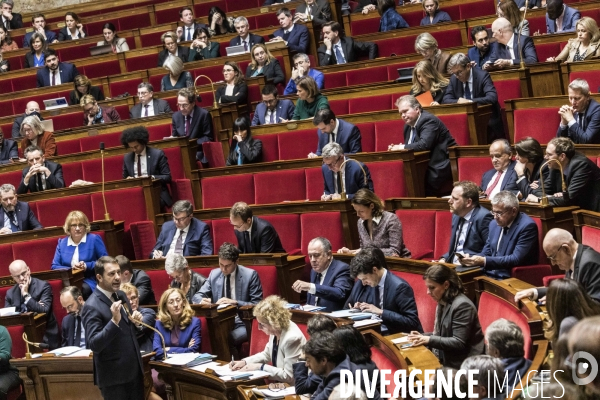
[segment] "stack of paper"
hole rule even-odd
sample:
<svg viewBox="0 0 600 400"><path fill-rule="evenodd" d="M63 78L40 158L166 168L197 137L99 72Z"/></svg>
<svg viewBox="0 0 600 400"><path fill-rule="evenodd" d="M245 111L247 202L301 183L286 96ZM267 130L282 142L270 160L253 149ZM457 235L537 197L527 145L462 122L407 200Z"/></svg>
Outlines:
<svg viewBox="0 0 600 400"><path fill-rule="evenodd" d="M75 346L67 346L63 347L47 352L53 354L59 357L89 357L91 350Z"/></svg>
<svg viewBox="0 0 600 400"><path fill-rule="evenodd" d="M17 315L20 313L16 312L16 307L7 307L5 308L1 308L0 311L0 315L1 317L6 316Z"/></svg>
<svg viewBox="0 0 600 400"><path fill-rule="evenodd" d="M201 354L197 353L179 353L177 354L169 354L167 359L163 361L164 363L172 365L182 366L196 359Z"/></svg>
<svg viewBox="0 0 600 400"><path fill-rule="evenodd" d="M214 362L210 362L199 365L191 368L193 370L199 371L200 372L205 373L208 368L214 369L214 368L219 366L219 364L220 363L212 361Z"/></svg>
<svg viewBox="0 0 600 400"><path fill-rule="evenodd" d="M355 309L351 309L347 310L343 310L335 311L327 315L334 317L341 318L349 318L356 321L357 320L370 319L374 314L366 312L360 312L359 310Z"/></svg>

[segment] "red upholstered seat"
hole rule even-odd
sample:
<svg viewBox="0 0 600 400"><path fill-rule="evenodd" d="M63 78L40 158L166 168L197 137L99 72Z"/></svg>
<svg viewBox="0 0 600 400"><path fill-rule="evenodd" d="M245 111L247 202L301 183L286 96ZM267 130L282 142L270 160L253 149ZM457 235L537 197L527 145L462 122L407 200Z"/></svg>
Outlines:
<svg viewBox="0 0 600 400"><path fill-rule="evenodd" d="M344 115L349 114L348 100L346 99L342 99L338 100L333 100L329 101L330 109L333 110L336 115Z"/></svg>
<svg viewBox="0 0 600 400"><path fill-rule="evenodd" d="M498 101L502 109L506 108L505 107L505 100L515 99L523 97L522 95L520 83L519 79L513 79L509 80L498 80L493 83L496 88L498 96Z"/></svg>
<svg viewBox="0 0 600 400"><path fill-rule="evenodd" d="M33 75L28 75L11 78L14 91L20 91L30 89L35 89L37 84L36 78L34 73ZM20 113L22 110L15 110Z"/></svg>
<svg viewBox="0 0 600 400"><path fill-rule="evenodd" d="M589 246L595 249L600 249L600 230L589 226L583 225L582 228L582 244Z"/></svg>
<svg viewBox="0 0 600 400"><path fill-rule="evenodd" d="M0 104L0 117L11 116L16 114L18 113L14 111L13 106L13 100L9 100L5 101L1 101ZM13 90L11 88L7 88L8 90L3 92L7 93L9 93ZM6 131L10 133L10 130Z"/></svg>
<svg viewBox="0 0 600 400"><path fill-rule="evenodd" d="M8 275L8 267L13 260L14 260L13 255L12 244L0 244L0 268L1 270L6 272L6 275ZM3 302L0 304L4 304Z"/></svg>
<svg viewBox="0 0 600 400"><path fill-rule="evenodd" d="M370 122L365 122L367 123L363 123L355 124L360 131L361 135L361 146L363 152L375 152L375 127L374 123Z"/></svg>
<svg viewBox="0 0 600 400"><path fill-rule="evenodd" d="M554 280L564 278L564 275L548 275L550 276L545 276L543 279L543 286L548 287L550 283Z"/></svg>
<svg viewBox="0 0 600 400"><path fill-rule="evenodd" d="M137 86L142 82L142 78L135 78L113 82L111 81L109 76L109 89L112 96L116 96L122 94L126 92L133 96L137 91ZM144 46L156 45L160 43L160 36L158 42L153 44L149 43L142 42ZM158 90L159 88L154 89Z"/></svg>
<svg viewBox="0 0 600 400"><path fill-rule="evenodd" d="M455 29L453 30L437 31L433 30L430 32L438 42L438 46L442 49L460 46L462 45L462 40L461 29Z"/></svg>
<svg viewBox="0 0 600 400"><path fill-rule="evenodd" d="M58 115L52 118L55 131L63 130L71 128L78 128L82 126L82 114L79 110L78 112L76 112Z"/></svg>
<svg viewBox="0 0 600 400"><path fill-rule="evenodd" d="M392 110L392 104L391 95L380 95L378 96L372 96L364 98L354 98L348 100L349 113L353 114L358 113L376 111Z"/></svg>
<svg viewBox="0 0 600 400"><path fill-rule="evenodd" d="M399 120L392 120L388 121L375 122L375 151L387 151L390 144L396 144L404 142L403 130L404 126L404 122Z"/></svg>
<svg viewBox="0 0 600 400"><path fill-rule="evenodd" d="M457 4L451 5L453 4L447 4L449 5L444 5L443 10L449 14L452 20L460 20L460 6Z"/></svg>
<svg viewBox="0 0 600 400"><path fill-rule="evenodd" d="M421 21L423 17L423 13L422 9L417 11L407 12L403 12L401 13L402 17L406 20L410 27L415 27L420 25L420 21ZM447 6L444 6L445 11Z"/></svg>
<svg viewBox="0 0 600 400"><path fill-rule="evenodd" d="M531 332L526 317L517 309L515 305L487 292L482 292L479 300L478 315L481 326L484 333L489 325L496 320L500 318L505 318L517 324L522 330L524 338L525 357L530 359L532 352L532 348Z"/></svg>
<svg viewBox="0 0 600 400"><path fill-rule="evenodd" d="M243 201L249 204L254 204L254 182L251 174L242 174L240 175L226 176L202 179L201 182L203 208L231 207L236 201Z"/></svg>
<svg viewBox="0 0 600 400"><path fill-rule="evenodd" d="M305 213L300 215L301 230L302 234L301 239L301 244L302 254L307 254L308 243L313 239L317 237L325 237L332 243L332 249L336 250L346 246L344 239L342 222L340 212L318 212L316 213Z"/></svg>
<svg viewBox="0 0 600 400"><path fill-rule="evenodd" d="M316 151L318 143L317 129L307 129L282 133L278 134L279 160L286 160L307 158L308 154Z"/></svg>
<svg viewBox="0 0 600 400"><path fill-rule="evenodd" d="M370 171L371 176L375 192L382 200L395 197L407 197L408 193L407 186L404 177L403 161L391 161L368 163L366 164Z"/></svg>
<svg viewBox="0 0 600 400"><path fill-rule="evenodd" d="M69 187L74 181L78 180L83 179L83 175L82 166L80 162L73 162L71 163L66 163L62 165L64 182L65 182L65 187Z"/></svg>
<svg viewBox="0 0 600 400"><path fill-rule="evenodd" d="M105 144L105 149L122 146L120 139L121 132L115 132L115 133L84 137L79 139L80 143L81 151L86 151L99 150L101 142ZM60 152L59 154L64 154Z"/></svg>
<svg viewBox="0 0 600 400"><path fill-rule="evenodd" d="M369 18L367 19L351 21L350 26L351 31L346 34L354 36L365 34L378 32L379 28L379 18Z"/></svg>
<svg viewBox="0 0 600 400"><path fill-rule="evenodd" d="M112 219L116 221L124 221L127 232L130 223L138 221L147 221L147 211L145 205L145 200L143 190L141 187L106 191L105 195L107 207ZM104 205L101 193L92 193L91 198L94 220L100 220L104 218ZM137 207L122 207L125 198L129 204L135 204Z"/></svg>
<svg viewBox="0 0 600 400"><path fill-rule="evenodd" d="M15 188L18 188L20 184L23 174L24 173L20 170L16 171L7 172L0 174L1 180L3 183L8 183L12 184Z"/></svg>
<svg viewBox="0 0 600 400"><path fill-rule="evenodd" d="M255 194L255 204L263 204L276 203L286 201L306 200L305 177L303 168L296 170L289 170L259 173L253 176L254 180Z"/></svg>
<svg viewBox="0 0 600 400"><path fill-rule="evenodd" d="M280 293L277 280L277 270L275 266L271 265L265 265L261 266L257 265L246 265L246 267L254 270L258 273L260 281L262 286L263 292L263 298L272 295L279 295Z"/></svg>
<svg viewBox="0 0 600 400"><path fill-rule="evenodd" d="M156 242L156 236L154 228L154 223L151 221L139 221L130 223L130 228L133 241L133 247L135 255L135 259L138 260L147 259L153 248Z"/></svg>
<svg viewBox="0 0 600 400"><path fill-rule="evenodd" d="M284 248L289 254L301 254L301 235L300 218L299 214L287 214L281 215L265 215L260 217L271 223L277 232Z"/></svg>
<svg viewBox="0 0 600 400"><path fill-rule="evenodd" d="M324 84L326 89L329 89L347 86L347 71L340 71L342 72L328 73L326 74L326 78Z"/></svg>
<svg viewBox="0 0 600 400"><path fill-rule="evenodd" d="M385 353L378 348L371 345L371 360L375 363L379 370L383 370L396 371L398 368L393 361L388 358ZM386 387L386 393L393 394L396 388L396 386L393 379L388 379L389 384Z"/></svg>
<svg viewBox="0 0 600 400"><path fill-rule="evenodd" d="M569 81L571 82L576 79L582 79L586 80L591 88L598 88L600 85L600 71L596 70L580 71L574 71L569 74Z"/></svg>
<svg viewBox="0 0 600 400"><path fill-rule="evenodd" d="M212 354L212 348L209 331L208 325L207 321L205 317L197 317L200 319L201 327L201 342L200 351L201 353L205 353Z"/></svg>
<svg viewBox="0 0 600 400"><path fill-rule="evenodd" d="M274 14L275 13L264 13L266 14L256 15L255 18L255 23L256 29L259 29L272 27L276 29L279 28L278 22Z"/></svg>
<svg viewBox="0 0 600 400"><path fill-rule="evenodd" d="M450 114L448 115L440 115L439 118L445 125L449 130L451 134L459 145L467 145L471 144L470 139L468 123L467 114Z"/></svg>
<svg viewBox="0 0 600 400"><path fill-rule="evenodd" d="M460 181L464 180L468 180L474 182L478 185L480 185L482 181L482 177L485 172L493 168L493 166L490 161L489 157L462 157L458 159L458 178Z"/></svg>
<svg viewBox="0 0 600 400"><path fill-rule="evenodd" d="M448 249L451 235L452 225L452 213L448 211L437 211L435 218L435 245L434 258L439 259Z"/></svg>
<svg viewBox="0 0 600 400"><path fill-rule="evenodd" d="M554 57L559 54L566 43L539 43L535 45L536 51L539 62L545 60L549 57ZM531 24L529 29L532 29ZM530 30L533 32L535 30ZM545 22L544 25L545 27Z"/></svg>
<svg viewBox="0 0 600 400"><path fill-rule="evenodd" d="M544 286L544 278L552 275L552 267L549 265L532 265L530 266L518 266L513 268L511 272L511 277L516 278L520 280L531 284L537 287Z"/></svg>
<svg viewBox="0 0 600 400"><path fill-rule="evenodd" d="M485 1L481 1L476 3L476 5L470 3L460 4L460 16L460 20L473 18L488 15L492 15L496 13L495 7L493 2Z"/></svg>
<svg viewBox="0 0 600 400"><path fill-rule="evenodd" d="M64 286L61 280L57 279L47 281L50 285L52 292L53 297L52 306L52 310L58 323L59 331L61 333L62 320L67 314L66 310L62 306L60 302L60 292Z"/></svg>
<svg viewBox="0 0 600 400"><path fill-rule="evenodd" d="M530 31L533 33L538 31L543 34L545 34L547 30L546 23L545 14L541 14L536 16L528 16L527 19L529 23ZM538 52L538 60L546 60L546 58L541 58ZM554 56L558 55L558 52L552 55ZM538 47L536 43L536 52Z"/></svg>
<svg viewBox="0 0 600 400"><path fill-rule="evenodd" d="M136 29L151 26L150 17L148 13L142 13L136 15L126 16L119 18L118 21L119 27L117 28L121 31ZM175 16L174 20L167 22L174 22L179 21L179 11L175 8L174 12ZM134 48L135 46L130 45L130 48Z"/></svg>
<svg viewBox="0 0 600 400"><path fill-rule="evenodd" d="M324 182L323 175L321 167L317 167L313 168L305 168L306 183L306 187L307 199L312 201L316 201L320 200L322 195L324 192Z"/></svg>
<svg viewBox="0 0 600 400"><path fill-rule="evenodd" d="M259 7L264 3L262 1L250 0L228 0L227 3L227 12L246 10L250 8ZM210 4L215 4L211 2Z"/></svg>
<svg viewBox="0 0 600 400"><path fill-rule="evenodd" d="M227 10L227 4L228 2L224 0L215 0L217 1L206 2L195 4L194 5L194 12L195 16L206 15L208 15L209 11L211 7L216 6L223 10ZM252 25L250 28L252 29Z"/></svg>
<svg viewBox="0 0 600 400"><path fill-rule="evenodd" d="M148 54L140 56L132 57L126 57L126 64L127 72L133 72L146 69L150 66L156 66L157 59L158 55L158 51L157 54ZM160 86L156 87L155 85L155 90L159 90Z"/></svg>
<svg viewBox="0 0 600 400"><path fill-rule="evenodd" d="M164 123L160 125L148 126L147 129L149 133L149 138L150 142L163 140L164 136L165 137L171 136L172 126L171 121Z"/></svg>
<svg viewBox="0 0 600 400"><path fill-rule="evenodd" d="M46 271L51 269L51 265L56 249L58 241L58 237L52 237L50 238L40 239L21 242L13 243L13 259L20 259L26 262L32 272Z"/></svg>
<svg viewBox="0 0 600 400"><path fill-rule="evenodd" d="M394 274L407 281L413 290L418 312L419 319L425 332L433 332L434 326L437 303L427 293L427 289L422 275L398 271L392 271Z"/></svg>
<svg viewBox="0 0 600 400"><path fill-rule="evenodd" d="M212 235L214 247L214 254L218 254L219 248L224 242L228 242L232 243L237 246L238 242L234 232L234 228L231 224L228 217L227 218L219 219L212 220Z"/></svg>
<svg viewBox="0 0 600 400"><path fill-rule="evenodd" d="M158 297L157 299L158 301L163 292L169 288L171 282L171 278L163 268L159 270L145 270L149 277L151 281L152 288Z"/></svg>
<svg viewBox="0 0 600 400"><path fill-rule="evenodd" d="M382 68L369 68L367 73L365 73L365 69L357 69L348 71L346 75L347 77L347 82L351 83L351 85L356 85L369 83L384 82L388 80L387 73L386 69Z"/></svg>
<svg viewBox="0 0 600 400"><path fill-rule="evenodd" d="M161 83L163 76L164 75L153 75L149 77L149 82L153 87L154 88L159 88L161 87Z"/></svg>
<svg viewBox="0 0 600 400"><path fill-rule="evenodd" d="M279 160L279 134L272 134L270 135L262 135L254 137L255 140L260 140L262 143L262 162L268 162L275 161ZM286 133L281 134L285 135Z"/></svg>
<svg viewBox="0 0 600 400"><path fill-rule="evenodd" d="M252 322L252 326L251 337L250 341L249 354L256 354L263 351L268 342L269 336L262 332L258 328L258 323L255 318Z"/></svg>
<svg viewBox="0 0 600 400"><path fill-rule="evenodd" d="M27 351L25 342L23 341L24 325L16 325L14 326L8 326L7 329L11 338L12 342L12 349L11 354L13 358L24 358Z"/></svg>
<svg viewBox="0 0 600 400"><path fill-rule="evenodd" d="M407 248L411 251L411 258L416 259L432 260L434 254L435 222L435 211L425 210L396 210L395 212L402 224L403 234L403 239Z"/></svg>
<svg viewBox="0 0 600 400"><path fill-rule="evenodd" d="M117 75L122 73L119 62L117 59L109 61L95 64L89 64L78 68L81 74L85 74L89 79L104 77L112 75ZM130 44L131 48L134 48L133 44Z"/></svg>
<svg viewBox="0 0 600 400"><path fill-rule="evenodd" d="M57 143L57 150L59 155L63 155L74 154L81 152L80 139L70 139L72 140L61 141ZM63 174L64 172L64 163L63 165Z"/></svg>
<svg viewBox="0 0 600 400"><path fill-rule="evenodd" d="M81 195L43 200L35 202L37 209L37 218L44 227L63 226L66 218L69 212L74 210L73 205L76 204L76 209L82 212L87 216L89 220L94 220L91 199L89 194L83 194Z"/></svg>
<svg viewBox="0 0 600 400"><path fill-rule="evenodd" d="M123 179L122 169L123 167L123 156L119 155L120 156L106 157L104 159L104 180L105 182ZM83 172L83 179L90 182L98 183L102 181L102 163L101 159L93 159L81 161L81 165Z"/></svg>

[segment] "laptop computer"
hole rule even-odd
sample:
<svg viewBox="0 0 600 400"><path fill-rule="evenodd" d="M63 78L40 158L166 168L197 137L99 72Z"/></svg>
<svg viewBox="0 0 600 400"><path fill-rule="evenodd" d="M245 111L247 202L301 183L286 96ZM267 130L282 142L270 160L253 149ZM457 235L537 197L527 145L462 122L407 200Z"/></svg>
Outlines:
<svg viewBox="0 0 600 400"><path fill-rule="evenodd" d="M226 52L227 56L237 55L238 54L242 54L246 52L243 45L239 45L235 46L232 46L226 47Z"/></svg>
<svg viewBox="0 0 600 400"><path fill-rule="evenodd" d="M412 81L412 76L414 67L406 67L404 68L399 68L397 69L398 75L399 76L396 80L396 82L408 82Z"/></svg>
<svg viewBox="0 0 600 400"><path fill-rule="evenodd" d="M105 54L112 53L112 45L110 44L106 44L108 45L103 45L91 47L90 50L90 55L92 56L101 55Z"/></svg>
<svg viewBox="0 0 600 400"><path fill-rule="evenodd" d="M52 99L44 100L43 101L45 108L45 110L51 110L59 108L67 107L69 106L67 101L65 97L60 97L62 98L56 98Z"/></svg>

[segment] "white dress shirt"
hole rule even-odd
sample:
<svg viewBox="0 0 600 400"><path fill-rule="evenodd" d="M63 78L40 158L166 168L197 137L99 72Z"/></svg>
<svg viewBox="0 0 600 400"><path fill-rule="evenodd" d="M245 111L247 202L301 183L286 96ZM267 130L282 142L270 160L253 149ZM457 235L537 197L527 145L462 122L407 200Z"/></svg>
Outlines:
<svg viewBox="0 0 600 400"><path fill-rule="evenodd" d="M178 229L177 229L168 251L164 256L166 257L169 253L174 252L176 243L180 235L182 236L182 244L184 244L191 224L182 230ZM180 232L183 231L183 233Z"/></svg>
<svg viewBox="0 0 600 400"><path fill-rule="evenodd" d="M145 147L141 154L135 154L134 161L134 177L138 178L146 176L148 176L147 169L147 160L146 151L147 147ZM138 158L140 159L141 168L141 172L142 176L138 176L137 166Z"/></svg>
<svg viewBox="0 0 600 400"><path fill-rule="evenodd" d="M68 239L67 246L74 246L75 250L71 261L71 267L73 267L79 263L79 257L78 244L75 244L71 237L69 235ZM80 241L80 243L86 243L87 234L86 232Z"/></svg>

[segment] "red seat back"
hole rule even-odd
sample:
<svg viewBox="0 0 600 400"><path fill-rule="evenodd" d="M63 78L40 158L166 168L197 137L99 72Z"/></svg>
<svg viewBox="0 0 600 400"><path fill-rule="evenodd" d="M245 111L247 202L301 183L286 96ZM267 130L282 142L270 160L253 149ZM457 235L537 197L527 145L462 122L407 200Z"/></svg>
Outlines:
<svg viewBox="0 0 600 400"><path fill-rule="evenodd" d="M435 218L435 247L434 258L439 259L448 249L451 235L452 225L452 214L448 211L437 211Z"/></svg>
<svg viewBox="0 0 600 400"><path fill-rule="evenodd" d="M361 135L361 146L363 152L375 152L375 125L371 121L366 123L361 123L355 124L360 131Z"/></svg>
<svg viewBox="0 0 600 400"><path fill-rule="evenodd" d="M551 139L555 137L560 121L560 117L555 107L545 107L545 108L514 110L514 141L515 143L528 136L534 137L542 144L547 144Z"/></svg>
<svg viewBox="0 0 600 400"><path fill-rule="evenodd" d="M2 271L6 271L5 275L8 275L8 267L13 260L14 260L13 255L12 244L1 244L0 247L0 269L2 269ZM4 304L4 302L1 302L0 304Z"/></svg>
<svg viewBox="0 0 600 400"><path fill-rule="evenodd" d="M316 213L305 213L300 215L300 220L302 232L301 246L302 254L308 254L308 243L313 239L317 237L326 237L331 242L333 251L335 251L347 245L344 240L342 220L339 212L318 212Z"/></svg>
<svg viewBox="0 0 600 400"><path fill-rule="evenodd" d="M56 237L13 243L13 259L20 259L26 262L32 272L46 271L51 269L51 265L56 249L58 241Z"/></svg>
<svg viewBox="0 0 600 400"><path fill-rule="evenodd" d="M234 232L234 228L231 224L228 218L223 219L218 219L212 220L212 235L214 246L214 254L218 254L218 251L221 245L225 242L229 242L238 245L237 239Z"/></svg>
<svg viewBox="0 0 600 400"><path fill-rule="evenodd" d="M471 144L470 139L469 129L467 116L465 112L465 114L458 114L440 115L439 118L449 130L452 136L456 141L458 145L467 145Z"/></svg>
<svg viewBox="0 0 600 400"><path fill-rule="evenodd" d="M201 327L201 341L200 352L203 353L213 354L212 351L212 347L211 343L209 330L206 318L204 317L197 317L200 319Z"/></svg>
<svg viewBox="0 0 600 400"><path fill-rule="evenodd" d="M261 284L263 291L263 299L271 295L279 295L280 293L277 280L277 268L273 265L248 265L245 267L255 270L258 274Z"/></svg>
<svg viewBox="0 0 600 400"><path fill-rule="evenodd" d="M404 168L403 161L392 161L368 163L366 164L370 171L371 176L375 192L382 200L395 197L407 197L408 193L407 186L404 177ZM390 186L389 182L394 182L394 184Z"/></svg>
<svg viewBox="0 0 600 400"><path fill-rule="evenodd" d="M250 341L249 354L255 354L259 353L263 351L268 342L269 336L262 332L258 328L258 323L255 318L252 322L252 330L251 337Z"/></svg>
<svg viewBox="0 0 600 400"><path fill-rule="evenodd" d="M152 288L154 292L158 296L157 300L159 300L161 295L169 288L172 280L171 278L164 269L159 270L145 270L149 277L151 281Z"/></svg>
<svg viewBox="0 0 600 400"><path fill-rule="evenodd" d="M60 302L60 292L64 286L61 280L57 279L47 281L50 285L52 292L53 297L52 304L52 311L57 321L59 329L59 332L61 332L62 320L67 314L66 310L62 306Z"/></svg>
<svg viewBox="0 0 600 400"><path fill-rule="evenodd" d="M490 161L489 157L462 157L458 159L458 181L468 180L480 185L482 181L483 174L487 171L494 167Z"/></svg>
<svg viewBox="0 0 600 400"><path fill-rule="evenodd" d="M589 226L583 225L582 228L582 244L589 246L595 249L600 249L600 230Z"/></svg>
<svg viewBox="0 0 600 400"><path fill-rule="evenodd" d="M287 201L306 200L305 179L304 169L297 170L291 170L268 172L260 173L254 175L255 198L255 204L266 204Z"/></svg>
<svg viewBox="0 0 600 400"><path fill-rule="evenodd" d="M90 196L87 194L82 195L71 196L64 198L48 199L35 202L38 211L37 213L38 219L44 227L63 226L65 219L70 211L73 211L73 205L77 204L77 210L81 211L87 216L89 220L94 220Z"/></svg>
<svg viewBox="0 0 600 400"><path fill-rule="evenodd" d="M208 161L209 167L225 167L225 159L222 146L220 142L203 142L202 145L202 149Z"/></svg>
<svg viewBox="0 0 600 400"><path fill-rule="evenodd" d="M411 234L403 234L403 238L406 246L411 252L411 258L418 259L430 260L434 257L435 237L435 211L425 210L396 210L395 212L402 224L403 232Z"/></svg>
<svg viewBox="0 0 600 400"><path fill-rule="evenodd" d="M307 158L308 154L316 151L318 143L318 137L315 129L308 129L283 133L278 135L279 156L279 160L302 159Z"/></svg>
<svg viewBox="0 0 600 400"><path fill-rule="evenodd" d="M296 251L300 252L301 246L301 235L300 218L299 214L286 214L284 215L265 215L260 217L272 224L279 236L285 250L289 253Z"/></svg>
<svg viewBox="0 0 600 400"><path fill-rule="evenodd" d="M25 331L23 325L17 325L15 326L8 326L7 329L11 338L12 344L12 349L11 354L13 358L24 358L27 351L25 342L23 340L23 335Z"/></svg>
<svg viewBox="0 0 600 400"><path fill-rule="evenodd" d="M255 200L253 175L249 174L241 174L239 175L227 176L208 178L201 180L203 208L231 207L236 201L243 201L249 204L254 204Z"/></svg>
<svg viewBox="0 0 600 400"><path fill-rule="evenodd" d="M268 162L275 161L279 160L279 134L272 134L270 135L261 135L254 138L262 141L262 162Z"/></svg>
<svg viewBox="0 0 600 400"><path fill-rule="evenodd" d="M398 368L393 361L388 358L385 353L376 347L372 346L371 349L371 360L375 363L377 367L380 371L385 370L396 371ZM389 383L385 386L386 390L386 393L394 393L396 386L393 378L388 380Z"/></svg>
<svg viewBox="0 0 600 400"><path fill-rule="evenodd" d="M404 124L402 121L394 120L390 121L381 121L375 123L375 151L387 151L390 144L396 144L405 142L403 132Z"/></svg>
<svg viewBox="0 0 600 400"><path fill-rule="evenodd" d="M156 242L156 237L154 227L154 223L151 221L138 221L130 223L130 228L133 241L133 246L136 260L147 259L149 255L152 251Z"/></svg>
<svg viewBox="0 0 600 400"><path fill-rule="evenodd" d="M312 201L316 201L320 200L323 193L324 187L324 181L322 169L321 167L316 167L312 168L305 168L306 183L306 187L307 199Z"/></svg>
<svg viewBox="0 0 600 400"><path fill-rule="evenodd" d="M434 327L437 303L427 293L427 289L422 275L398 271L392 271L394 274L407 281L413 290L417 307L419 319L425 332L433 332Z"/></svg>

